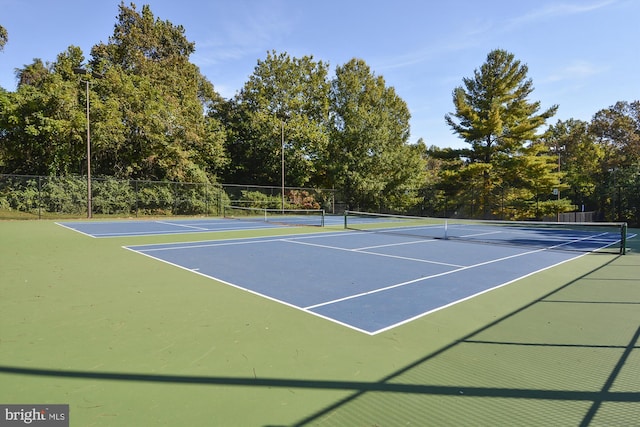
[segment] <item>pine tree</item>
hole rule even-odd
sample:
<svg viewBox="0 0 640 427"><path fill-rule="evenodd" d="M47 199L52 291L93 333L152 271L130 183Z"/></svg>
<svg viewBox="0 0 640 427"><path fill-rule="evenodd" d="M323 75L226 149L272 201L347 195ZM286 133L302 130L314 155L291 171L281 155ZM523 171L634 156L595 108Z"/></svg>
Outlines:
<svg viewBox="0 0 640 427"><path fill-rule="evenodd" d="M456 87L453 92L454 113L447 114L444 119L452 129L472 147L464 151L466 166L458 172L462 193L472 186L474 194L471 198L477 212L485 216L495 215L500 211L504 216L505 198L522 200L533 195L537 198L541 192L551 191L550 186L558 185L559 175L552 176L556 169L551 158L535 147L541 136L537 131L558 110L556 105L540 113L540 102L531 102L527 99L533 90L532 80L527 77L528 67L515 59L513 54L502 50L494 50L488 54L486 61L480 68L474 71L474 78L463 78L464 86ZM522 206L518 206L519 211L528 210ZM471 186L462 181L472 182Z"/></svg>

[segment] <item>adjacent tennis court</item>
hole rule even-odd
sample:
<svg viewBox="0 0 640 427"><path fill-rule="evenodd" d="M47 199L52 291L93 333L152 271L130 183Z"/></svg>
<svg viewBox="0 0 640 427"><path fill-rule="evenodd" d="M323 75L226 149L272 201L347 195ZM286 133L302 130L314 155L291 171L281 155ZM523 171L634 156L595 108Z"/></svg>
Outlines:
<svg viewBox="0 0 640 427"><path fill-rule="evenodd" d="M91 237L99 238L153 235L175 235L182 234L238 231L282 227L281 225L266 223L244 223L213 218L202 218L200 219L174 220L151 220L95 221L61 222L60 225Z"/></svg>
<svg viewBox="0 0 640 427"><path fill-rule="evenodd" d="M225 218L210 217L183 219L124 220L114 221L80 221L60 222L59 225L92 237L100 238L154 235L169 235L218 232L228 232L278 228L294 225L301 226L314 226L335 225L342 223L342 219L335 217L331 219L325 219L325 212L320 210L276 209L246 208L240 207L225 207Z"/></svg>

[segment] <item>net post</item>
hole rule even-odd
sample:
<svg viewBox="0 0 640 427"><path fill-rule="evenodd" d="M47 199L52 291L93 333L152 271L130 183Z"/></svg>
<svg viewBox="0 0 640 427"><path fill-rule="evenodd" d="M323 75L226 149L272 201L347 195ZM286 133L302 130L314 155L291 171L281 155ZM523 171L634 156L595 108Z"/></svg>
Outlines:
<svg viewBox="0 0 640 427"><path fill-rule="evenodd" d="M626 244L627 228L627 224L626 222L621 224L621 236L620 240L621 244L620 249L620 254L625 256L626 252Z"/></svg>
<svg viewBox="0 0 640 427"><path fill-rule="evenodd" d="M348 214L348 210L345 210L344 213L344 229L348 229L347 220Z"/></svg>
<svg viewBox="0 0 640 427"><path fill-rule="evenodd" d="M447 240L448 238L448 219L445 218L444 227L444 240Z"/></svg>
<svg viewBox="0 0 640 427"><path fill-rule="evenodd" d="M324 227L325 225L325 211L323 208L321 211L321 227Z"/></svg>

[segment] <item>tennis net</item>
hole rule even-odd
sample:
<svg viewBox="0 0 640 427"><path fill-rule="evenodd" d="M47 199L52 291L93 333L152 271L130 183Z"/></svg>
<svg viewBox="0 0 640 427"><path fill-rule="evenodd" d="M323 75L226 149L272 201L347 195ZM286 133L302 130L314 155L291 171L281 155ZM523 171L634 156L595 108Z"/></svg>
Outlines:
<svg viewBox="0 0 640 427"><path fill-rule="evenodd" d="M394 234L433 239L457 239L484 243L532 247L559 250L587 252L603 251L624 254L626 250L626 240L636 235L627 235L627 223L578 223L556 222L474 220L435 218L346 211L344 219L345 229Z"/></svg>
<svg viewBox="0 0 640 427"><path fill-rule="evenodd" d="M321 209L283 209L263 208L226 205L223 210L225 218L258 222L265 222L283 225L312 226L324 227L325 218L325 211Z"/></svg>

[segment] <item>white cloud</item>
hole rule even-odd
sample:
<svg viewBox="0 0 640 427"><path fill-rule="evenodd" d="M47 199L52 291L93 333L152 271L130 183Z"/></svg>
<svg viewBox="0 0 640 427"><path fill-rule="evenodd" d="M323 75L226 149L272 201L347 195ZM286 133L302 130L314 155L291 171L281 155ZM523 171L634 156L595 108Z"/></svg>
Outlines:
<svg viewBox="0 0 640 427"><path fill-rule="evenodd" d="M290 33L292 29L292 24L280 3L271 3L254 2L249 6L241 3L237 4L238 9L229 10L227 15L217 20L205 29L201 29L200 39L196 44L196 52L194 60L203 66L238 60L248 57L256 58L256 54L263 56L266 51L270 50Z"/></svg>
<svg viewBox="0 0 640 427"><path fill-rule="evenodd" d="M566 65L548 76L545 80L548 82L554 82L570 80L574 81L580 79L603 73L607 71L608 67L604 66L600 66L587 61L579 60Z"/></svg>
<svg viewBox="0 0 640 427"><path fill-rule="evenodd" d="M533 10L523 15L514 18L507 22L507 29L511 29L516 28L522 24L534 22L547 19L592 12L607 7L615 3L618 0L604 0L602 1L588 3L582 2L566 3L555 3L549 4L541 8Z"/></svg>

